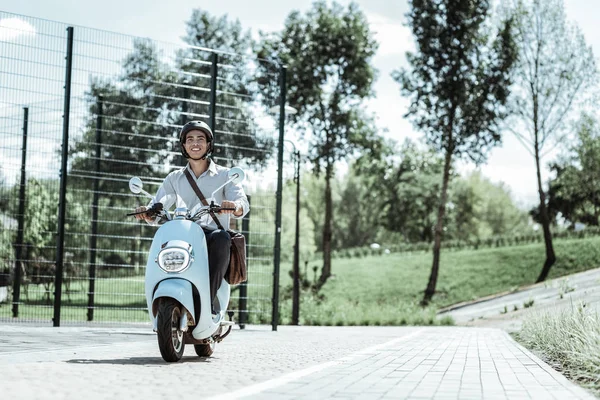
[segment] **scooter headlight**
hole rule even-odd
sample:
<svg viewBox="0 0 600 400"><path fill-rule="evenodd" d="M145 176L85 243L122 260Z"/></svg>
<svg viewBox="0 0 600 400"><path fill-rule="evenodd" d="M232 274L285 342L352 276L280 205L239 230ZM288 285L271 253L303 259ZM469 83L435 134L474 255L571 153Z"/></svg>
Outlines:
<svg viewBox="0 0 600 400"><path fill-rule="evenodd" d="M157 262L161 269L162 269L166 272L177 272L175 273L183 272L190 264L190 253L186 249L173 247L167 247L160 251L157 257Z"/></svg>

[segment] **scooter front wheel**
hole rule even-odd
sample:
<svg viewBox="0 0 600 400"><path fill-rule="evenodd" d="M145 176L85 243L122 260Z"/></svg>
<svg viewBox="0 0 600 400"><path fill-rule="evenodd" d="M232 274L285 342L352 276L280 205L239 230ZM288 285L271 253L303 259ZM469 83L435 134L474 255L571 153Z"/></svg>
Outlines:
<svg viewBox="0 0 600 400"><path fill-rule="evenodd" d="M184 337L184 333L181 329L180 325L182 314L182 306L176 300L169 298L161 298L159 304L157 318L157 332L159 348L163 359L168 362L177 362L182 358L184 351L185 344Z"/></svg>

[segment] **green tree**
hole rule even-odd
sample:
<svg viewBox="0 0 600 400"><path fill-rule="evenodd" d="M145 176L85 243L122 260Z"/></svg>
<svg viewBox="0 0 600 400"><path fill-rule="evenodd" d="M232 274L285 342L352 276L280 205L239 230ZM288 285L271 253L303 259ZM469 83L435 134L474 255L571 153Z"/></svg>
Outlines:
<svg viewBox="0 0 600 400"><path fill-rule="evenodd" d="M511 107L520 124L511 124L511 130L520 140L534 158L536 167L537 187L539 195L539 212L543 230L546 253L546 259L536 282L544 281L556 259L553 247L546 201L540 167L541 160L552 144L559 143L568 129L568 118L585 89L595 79L596 67L591 48L586 44L583 34L572 24L567 23L562 0L514 0L511 12L515 22L516 40L519 56L515 77L516 88L512 96Z"/></svg>
<svg viewBox="0 0 600 400"><path fill-rule="evenodd" d="M331 260L333 219L334 215L331 183L334 176L335 164L366 144L364 138L374 136L372 120L363 113L363 100L371 95L375 71L370 63L377 47L365 16L353 2L346 8L336 3L329 7L325 1L317 1L305 15L295 10L287 18L282 31L269 35L263 34L257 52L258 58L269 60L287 67L287 103L299 111L291 118L299 132L313 134L304 136L309 138L309 157L317 173L324 173L325 182L324 195L324 216L322 236L323 266L319 280L321 285L325 283L331 274ZM269 77L276 72L272 63L261 62L259 83L264 94L262 100L266 107L271 107L279 89Z"/></svg>
<svg viewBox="0 0 600 400"><path fill-rule="evenodd" d="M550 166L556 173L556 177L549 181L549 192L548 211L549 215L555 216L560 212L562 216L573 224L579 222L595 226L599 226L600 210L600 131L597 120L590 115L583 114L577 125L577 137L566 153L557 161Z"/></svg>
<svg viewBox="0 0 600 400"><path fill-rule="evenodd" d="M392 75L400 84L404 95L412 99L408 114L417 128L424 132L428 143L435 149L444 154L444 169L435 230L432 268L428 284L424 294L423 303L428 304L435 292L438 274L443 227L451 169L453 159L467 157L477 163L484 161L488 150L501 140L498 123L504 116L504 105L509 94L510 74L516 55L511 33L512 20L505 20L493 38L489 33L492 29L487 21L490 7L489 0L456 1L452 0L410 0L411 9L407 15L408 23L416 39L417 52L407 54L410 69L401 69Z"/></svg>
<svg viewBox="0 0 600 400"><path fill-rule="evenodd" d="M295 239L295 220L296 206L295 202L296 196L296 184L291 180L284 185L283 192L282 223L281 246L282 250L281 255L282 260L288 261L292 261ZM308 211L305 203L307 198L301 194L300 223L300 248L299 253L300 265L305 261L311 261L317 248L315 241L315 228L313 222L308 216Z"/></svg>
<svg viewBox="0 0 600 400"><path fill-rule="evenodd" d="M456 179L449 194L451 207L448 213L447 236L453 239L464 240L475 240L493 236L522 234L527 228L527 212L516 206L508 189L503 183L495 184L488 179L482 176L480 172L474 171L466 176Z"/></svg>
<svg viewBox="0 0 600 400"><path fill-rule="evenodd" d="M435 222L435 209L439 202L440 183L439 177L443 170L443 158L431 149L420 146L408 138L398 149L394 142L380 144L378 155L374 157L369 154L360 157L354 165L354 170L363 177L363 184L376 199L375 204L380 208L380 212L373 215L387 231L400 233L405 242L433 241L433 229Z"/></svg>
<svg viewBox="0 0 600 400"><path fill-rule="evenodd" d="M174 78L178 84L164 89L169 93L161 93L165 97L176 99L170 104L174 112L172 124L183 124L188 120L202 118L209 112L210 92L210 84L212 53L206 49L213 49L218 57L218 67L216 119L214 128L215 134L215 158L230 163L244 163L247 168L257 169L263 167L271 155L274 144L272 138L261 135L257 129L252 108L256 94L250 60L253 44L250 31L244 30L239 20L230 21L227 16L215 17L200 9L195 9L186 24L187 30L183 40L190 46L178 52L176 64L181 72ZM277 77L270 77L274 83L278 82Z"/></svg>

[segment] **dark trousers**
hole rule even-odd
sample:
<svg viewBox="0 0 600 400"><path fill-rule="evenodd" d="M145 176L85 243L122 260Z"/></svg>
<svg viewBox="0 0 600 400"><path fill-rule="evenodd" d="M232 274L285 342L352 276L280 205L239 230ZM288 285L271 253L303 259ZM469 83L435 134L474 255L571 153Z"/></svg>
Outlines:
<svg viewBox="0 0 600 400"><path fill-rule="evenodd" d="M206 238L208 251L209 265L211 302L214 299L224 277L229 265L230 257L231 239L230 235L227 231L218 229L213 231L203 228Z"/></svg>

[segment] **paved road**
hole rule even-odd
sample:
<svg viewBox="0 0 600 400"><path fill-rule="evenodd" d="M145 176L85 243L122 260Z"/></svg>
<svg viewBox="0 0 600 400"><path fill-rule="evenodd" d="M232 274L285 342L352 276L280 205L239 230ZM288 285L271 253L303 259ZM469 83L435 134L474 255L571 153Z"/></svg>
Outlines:
<svg viewBox="0 0 600 400"><path fill-rule="evenodd" d="M276 333L260 327L250 327L243 331L236 330L219 346L212 358L198 358L190 345L181 363L169 364L163 362L158 350L155 337L146 327L115 328L57 328L22 325L0 325L0 399L163 399L173 395L177 398L254 399L549 399L591 399L595 398L572 383L515 342L501 329L441 327L280 327Z"/></svg>
<svg viewBox="0 0 600 400"><path fill-rule="evenodd" d="M563 308L576 306L583 303L590 308L594 307L600 309L600 268L551 280L522 289L514 293L493 297L487 300L464 306L444 313L453 317L457 325L501 328L508 331L518 331L529 313L551 310L555 311ZM525 304L531 304L526 309Z"/></svg>

